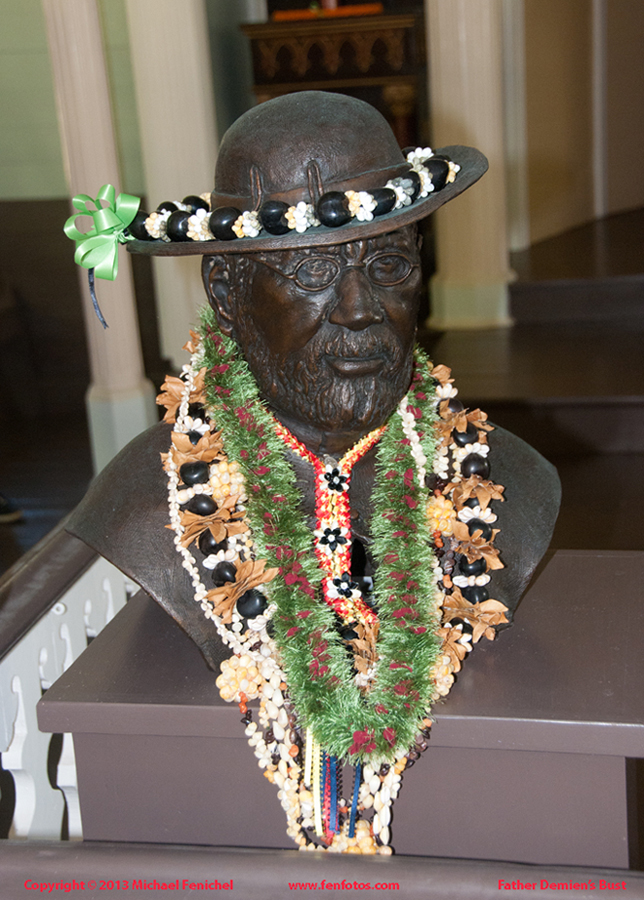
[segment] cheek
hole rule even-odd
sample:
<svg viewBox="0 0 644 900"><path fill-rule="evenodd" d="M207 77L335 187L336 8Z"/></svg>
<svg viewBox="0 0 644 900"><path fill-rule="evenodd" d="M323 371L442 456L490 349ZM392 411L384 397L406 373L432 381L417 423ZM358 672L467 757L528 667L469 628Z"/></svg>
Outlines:
<svg viewBox="0 0 644 900"><path fill-rule="evenodd" d="M403 341L413 341L416 331L422 281L420 273L412 275L402 287L395 290L391 290L381 297L381 302L386 311L388 320Z"/></svg>
<svg viewBox="0 0 644 900"><path fill-rule="evenodd" d="M255 280L251 297L247 306L247 313L251 325L265 341L273 356L284 359L292 352L302 349L317 332L324 319L325 305L320 295L305 298L290 284L277 286L271 277L265 277L261 274Z"/></svg>

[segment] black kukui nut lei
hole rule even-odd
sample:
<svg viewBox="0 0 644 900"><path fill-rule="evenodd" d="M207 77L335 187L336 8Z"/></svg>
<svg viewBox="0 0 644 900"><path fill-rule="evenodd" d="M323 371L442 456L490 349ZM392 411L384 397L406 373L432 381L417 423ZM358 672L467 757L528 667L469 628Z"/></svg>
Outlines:
<svg viewBox="0 0 644 900"><path fill-rule="evenodd" d="M189 502L187 505L187 509L197 515L204 516L212 515L217 509L217 505L211 497L205 494L196 494Z"/></svg>
<svg viewBox="0 0 644 900"><path fill-rule="evenodd" d="M342 226L348 223L352 218L349 206L349 201L345 194L338 191L331 191L321 196L316 207L316 215L321 224L330 227L334 228Z"/></svg>
<svg viewBox="0 0 644 900"><path fill-rule="evenodd" d="M242 214L240 210L234 207L219 207L210 214L209 225L210 231L217 240L228 241L238 239L232 227L236 221Z"/></svg>
<svg viewBox="0 0 644 900"><path fill-rule="evenodd" d="M206 556L220 552L228 549L228 539L218 542L210 530L206 530L199 536L198 543L199 550Z"/></svg>
<svg viewBox="0 0 644 900"><path fill-rule="evenodd" d="M183 198L182 204L188 207L189 214L194 214L197 210L202 209L209 212L209 203L197 195L189 195Z"/></svg>
<svg viewBox="0 0 644 900"><path fill-rule="evenodd" d="M277 236L287 234L290 230L286 216L289 206L285 202L277 200L268 200L261 205L258 212L259 220L264 230L273 235Z"/></svg>
<svg viewBox="0 0 644 900"><path fill-rule="evenodd" d="M352 219L348 197L341 191L330 191L320 197L315 206L316 217L323 226L335 228L345 225ZM281 200L268 200L263 203L256 212L263 231L275 236L285 235L292 230L285 215L290 207ZM233 229L233 225L243 212L235 207L219 207L210 213L209 226L214 239L224 241L236 240L238 236ZM449 159L441 154L425 158L421 164L430 176L434 192L440 191L447 184L451 168ZM387 214L395 208L397 200L396 192L390 186L368 190L375 204L371 214L377 217ZM406 189L411 204L417 200L422 188L422 177L414 167L398 180ZM166 226L166 238L173 242L192 241L187 235L188 226L182 220L176 219L170 227ZM199 210L209 211L209 204L202 198L195 195L189 195L181 201L188 218ZM153 237L138 222L130 232L139 240L162 240ZM157 212L183 212L174 201L165 201L157 207ZM142 223L148 216L141 216ZM408 152L415 152L413 147Z"/></svg>
<svg viewBox="0 0 644 900"><path fill-rule="evenodd" d="M192 239L188 236L190 212L180 210L176 210L169 215L166 224L166 235L172 242L182 242L189 241Z"/></svg>
<svg viewBox="0 0 644 900"><path fill-rule="evenodd" d="M209 468L208 463L201 461L197 461L183 464L180 468L179 473L183 483L189 486L200 483L206 483L209 479Z"/></svg>

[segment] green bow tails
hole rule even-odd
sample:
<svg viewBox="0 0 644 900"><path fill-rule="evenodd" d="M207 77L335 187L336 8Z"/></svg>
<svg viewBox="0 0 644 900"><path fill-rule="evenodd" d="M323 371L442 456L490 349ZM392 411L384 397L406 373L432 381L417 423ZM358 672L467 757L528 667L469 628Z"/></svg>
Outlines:
<svg viewBox="0 0 644 900"><path fill-rule="evenodd" d="M79 194L73 197L72 204L80 212L71 216L65 223L64 232L72 240L76 242L74 261L82 267L95 270L96 276L105 279L114 280L118 270L118 244L134 239L124 231L133 220L139 208L141 200L135 196L123 193L116 196L114 187L110 184L105 184L101 188L95 200L85 194ZM93 222L92 228L83 234L76 226L75 221L80 216L90 216ZM90 204L96 208L91 210Z"/></svg>

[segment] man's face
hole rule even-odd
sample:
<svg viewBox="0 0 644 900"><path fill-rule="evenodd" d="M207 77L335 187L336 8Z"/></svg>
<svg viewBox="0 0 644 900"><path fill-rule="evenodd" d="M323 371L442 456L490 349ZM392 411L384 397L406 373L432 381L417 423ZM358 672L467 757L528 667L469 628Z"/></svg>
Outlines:
<svg viewBox="0 0 644 900"><path fill-rule="evenodd" d="M275 412L325 431L369 431L386 420L405 393L410 383L421 279L415 227L410 227L375 238L328 247L253 254L254 272L244 297L236 298L234 333L264 397Z"/></svg>

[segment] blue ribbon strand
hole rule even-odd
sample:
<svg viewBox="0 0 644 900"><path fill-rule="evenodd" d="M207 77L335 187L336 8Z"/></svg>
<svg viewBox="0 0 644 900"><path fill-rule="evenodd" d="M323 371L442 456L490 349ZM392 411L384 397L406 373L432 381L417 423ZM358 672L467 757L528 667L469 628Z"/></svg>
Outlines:
<svg viewBox="0 0 644 900"><path fill-rule="evenodd" d="M337 758L331 755L330 760L330 829L333 833L337 833L338 829L337 791Z"/></svg>
<svg viewBox="0 0 644 900"><path fill-rule="evenodd" d="M349 835L350 839L355 837L355 831L359 791L361 780L361 763L357 761L354 772L354 787L351 811L350 816Z"/></svg>

